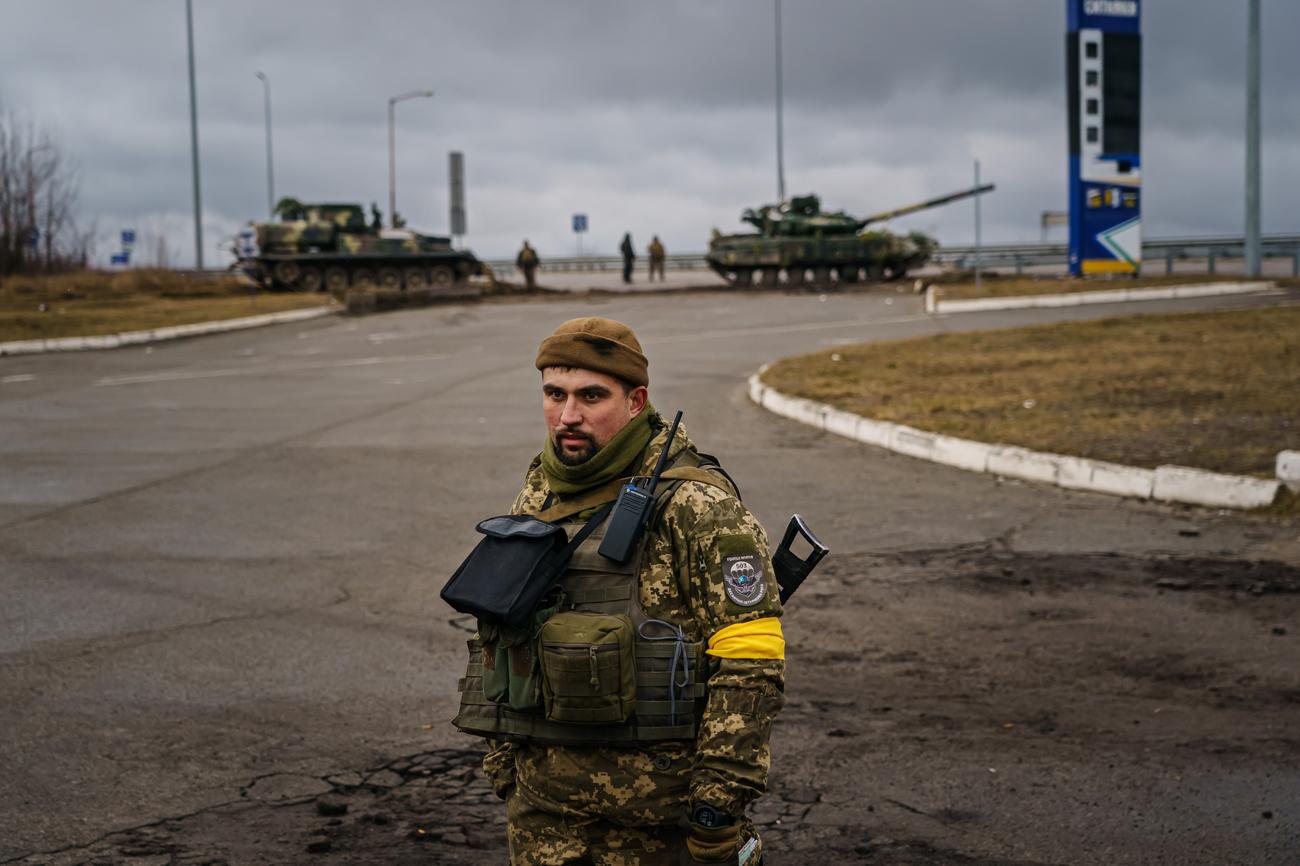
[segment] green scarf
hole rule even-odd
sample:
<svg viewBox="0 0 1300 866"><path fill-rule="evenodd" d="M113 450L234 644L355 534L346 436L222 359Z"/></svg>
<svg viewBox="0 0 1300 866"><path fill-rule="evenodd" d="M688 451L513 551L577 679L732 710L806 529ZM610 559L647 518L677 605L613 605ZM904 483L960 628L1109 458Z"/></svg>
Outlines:
<svg viewBox="0 0 1300 866"><path fill-rule="evenodd" d="M650 420L657 414L648 403L643 411L628 423L614 438L585 462L572 466L564 464L559 458L552 436L548 435L541 456L541 465L551 490L557 495L566 496L603 484L619 477L645 449L655 434Z"/></svg>

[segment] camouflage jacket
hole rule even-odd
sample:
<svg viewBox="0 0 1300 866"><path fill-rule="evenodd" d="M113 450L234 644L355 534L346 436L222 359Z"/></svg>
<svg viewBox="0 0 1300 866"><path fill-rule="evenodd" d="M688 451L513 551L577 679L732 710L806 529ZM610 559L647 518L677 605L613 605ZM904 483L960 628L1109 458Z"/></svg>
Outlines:
<svg viewBox="0 0 1300 866"><path fill-rule="evenodd" d="M708 802L737 816L765 791L770 761L768 740L772 722L783 703L784 661L709 657L708 699L695 742L671 741L646 747L571 747L493 743L484 760L485 771L500 795L516 784L520 794L537 808L569 818L600 817L629 827L679 822L688 802ZM733 623L782 615L764 529L737 498L703 482L682 481L652 526L638 585L641 605L649 616L681 624L690 639L706 641L718 630ZM724 561L751 555L761 570L767 587L758 602L743 606L729 599L723 576ZM534 459L512 513L534 513L542 509L550 491L538 459ZM662 423L643 456L638 474L649 474L667 436ZM690 446L684 427L680 426L669 457Z"/></svg>

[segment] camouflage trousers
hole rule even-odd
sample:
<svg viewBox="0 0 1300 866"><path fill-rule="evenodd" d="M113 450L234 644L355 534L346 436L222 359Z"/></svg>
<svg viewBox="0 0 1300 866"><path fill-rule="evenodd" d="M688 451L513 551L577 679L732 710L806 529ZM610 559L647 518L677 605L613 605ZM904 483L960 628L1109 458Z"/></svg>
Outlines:
<svg viewBox="0 0 1300 866"><path fill-rule="evenodd" d="M567 819L536 808L519 795L516 788L507 799L508 840L511 866L679 866L687 835L685 828L675 824L636 828L623 826L597 818ZM756 834L752 826L746 818L741 831L742 842ZM747 866L760 866L761 856L750 860Z"/></svg>

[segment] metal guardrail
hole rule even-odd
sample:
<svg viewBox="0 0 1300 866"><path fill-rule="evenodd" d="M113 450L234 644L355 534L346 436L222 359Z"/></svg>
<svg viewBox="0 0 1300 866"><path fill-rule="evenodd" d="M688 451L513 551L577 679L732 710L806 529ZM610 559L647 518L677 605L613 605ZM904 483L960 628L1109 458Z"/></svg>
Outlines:
<svg viewBox="0 0 1300 866"><path fill-rule="evenodd" d="M1149 268L1163 259L1167 272L1172 272L1174 262L1189 259L1206 259L1211 274L1219 260L1244 257L1244 238L1217 235L1216 237L1153 239L1143 242L1143 259ZM1019 274L1025 267L1066 264L1068 260L1068 243L1021 243L1017 244L985 244L980 248L981 267L1014 267ZM544 258L539 267L541 272L601 272L622 270L621 256ZM1293 263L1293 274L1300 277L1300 235L1279 235L1264 235L1262 242L1262 255L1267 258L1290 258ZM933 257L934 263L962 268L974 267L975 249L973 245L942 246ZM667 270L693 270L708 269L705 253L667 255L665 265ZM497 274L509 274L515 271L514 259L499 259L487 262ZM645 256L637 258L637 267L645 268Z"/></svg>
<svg viewBox="0 0 1300 866"><path fill-rule="evenodd" d="M1192 238L1151 239L1143 242L1143 262L1149 270L1163 259L1166 273L1171 273L1175 262L1190 259L1206 259L1208 273L1214 274L1217 262L1224 259L1239 259L1244 257L1244 238L1230 236ZM1068 243L1030 243L982 245L980 252L980 262L982 267L1014 267L1019 274L1026 267L1041 265L1060 265L1068 262ZM1264 235L1261 246L1263 258L1291 259L1293 275L1300 276L1300 235L1278 235ZM976 249L972 244L941 247L933 257L933 262L961 268L974 267Z"/></svg>

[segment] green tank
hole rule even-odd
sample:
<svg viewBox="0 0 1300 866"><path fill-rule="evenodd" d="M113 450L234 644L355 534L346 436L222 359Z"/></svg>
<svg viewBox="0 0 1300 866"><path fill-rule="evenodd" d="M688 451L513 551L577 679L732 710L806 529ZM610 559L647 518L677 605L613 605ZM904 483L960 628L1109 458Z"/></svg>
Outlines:
<svg viewBox="0 0 1300 866"><path fill-rule="evenodd" d="M422 234L403 228L381 229L378 211L371 207L375 218L368 224L360 204L303 204L287 198L276 207L282 221L273 223L251 223L241 230L234 243L235 266L264 289L284 291L328 291L341 299L348 295L386 293L434 294L453 291L469 277L483 272L483 265L471 252L454 249L448 237Z"/></svg>
<svg viewBox="0 0 1300 866"><path fill-rule="evenodd" d="M900 279L910 270L924 265L938 247L937 241L920 231L901 236L882 229L865 230L867 225L938 206L993 190L991 183L860 219L841 211L823 212L817 195L798 196L780 204L746 210L741 219L756 228L757 232L725 235L715 230L707 257L709 266L735 286L779 285L783 273L787 285L831 284L833 271L839 283L854 283L864 276L867 280Z"/></svg>

